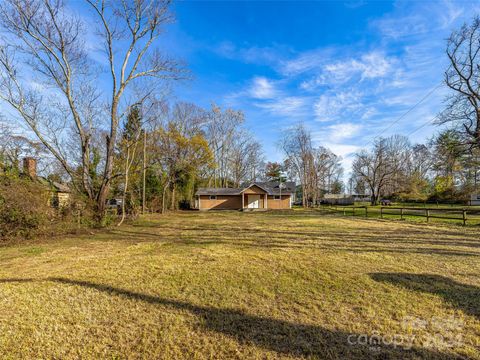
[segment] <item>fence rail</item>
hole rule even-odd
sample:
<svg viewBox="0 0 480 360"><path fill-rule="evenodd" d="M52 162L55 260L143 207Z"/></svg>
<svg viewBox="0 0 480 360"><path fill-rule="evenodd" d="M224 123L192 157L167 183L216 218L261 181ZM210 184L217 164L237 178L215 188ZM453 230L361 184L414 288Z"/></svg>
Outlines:
<svg viewBox="0 0 480 360"><path fill-rule="evenodd" d="M359 206L347 206L333 205L328 207L337 212L342 212L345 216L350 215L355 216L374 217L376 214L383 219L385 215L394 216L398 216L402 221L407 217L419 217L426 218L427 223L432 219L459 220L465 226L470 218L475 215L480 216L480 209L458 208L459 209L445 208L433 208L403 207L383 206L379 207ZM478 217L474 220L480 221Z"/></svg>

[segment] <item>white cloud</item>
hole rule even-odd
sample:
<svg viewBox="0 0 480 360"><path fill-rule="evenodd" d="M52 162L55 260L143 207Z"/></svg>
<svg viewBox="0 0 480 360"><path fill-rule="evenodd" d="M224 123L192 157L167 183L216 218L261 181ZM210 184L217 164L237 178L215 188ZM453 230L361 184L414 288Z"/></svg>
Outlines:
<svg viewBox="0 0 480 360"><path fill-rule="evenodd" d="M254 59L264 59L277 74L275 81L264 76L256 76L243 89L242 105L262 109L262 114L305 121L312 130L317 143L328 147L336 153L344 157L344 166L349 172L353 154L372 137L387 129L383 135L388 136L395 133L406 134L442 109L445 89L437 90L405 116L407 111L441 82L448 62L444 55L445 41L452 29L459 27L462 21L468 21L473 10L467 11L469 5L474 10L473 3L445 1L434 2L398 2L390 13L370 21L371 38L357 43L313 49L298 53L253 47L248 51L225 46L225 50L249 63ZM427 127L414 134L417 139L430 137L433 129ZM278 55L274 60L270 54ZM253 55L247 56L250 51Z"/></svg>
<svg viewBox="0 0 480 360"><path fill-rule="evenodd" d="M320 144L331 148L335 147L337 150L336 154L343 156L347 155L357 150L358 146L351 144L347 145L343 142L348 141L356 140L356 136L360 134L363 127L361 124L355 123L338 123L323 128L317 131L312 131L312 139Z"/></svg>
<svg viewBox="0 0 480 360"><path fill-rule="evenodd" d="M451 26L464 14L465 10L463 7L458 6L458 4L448 0L443 2L445 11L442 11L440 14L439 20L442 28L445 29L449 28ZM474 13L476 12L471 12Z"/></svg>
<svg viewBox="0 0 480 360"><path fill-rule="evenodd" d="M258 64L275 66L283 56L283 54L290 52L291 50L287 47L281 45L277 45L270 47L262 47L254 46L240 47L229 41L224 41L210 48L215 53L223 57L231 60L235 60L250 64Z"/></svg>
<svg viewBox="0 0 480 360"><path fill-rule="evenodd" d="M319 65L315 71L309 71L314 73L314 76L300 82L300 89L308 91L315 91L319 86L330 87L335 87L353 81L363 82L369 80L375 80L385 78L390 78L395 74L396 70L395 66L398 61L396 58L387 56L384 51L378 50L374 50L363 54L359 54L354 57L340 58L336 57L328 59L323 59L323 64Z"/></svg>
<svg viewBox="0 0 480 360"><path fill-rule="evenodd" d="M253 78L252 84L249 90L250 96L257 99L268 99L276 97L279 93L272 81L262 76Z"/></svg>
<svg viewBox="0 0 480 360"><path fill-rule="evenodd" d="M373 20L370 24L381 33L385 37L394 39L398 39L404 37L422 34L428 31L429 27L425 20L419 13L400 17L397 15L386 16L382 18Z"/></svg>
<svg viewBox="0 0 480 360"><path fill-rule="evenodd" d="M323 122L337 120L341 120L340 118L357 111L362 108L362 103L361 99L362 95L359 91L350 89L350 91L331 92L321 95L313 105L315 117L316 120Z"/></svg>
<svg viewBox="0 0 480 360"><path fill-rule="evenodd" d="M358 134L362 128L362 124L348 123L338 123L340 124L335 124L328 127L329 133L329 140L335 143L343 141L343 140L351 138Z"/></svg>
<svg viewBox="0 0 480 360"><path fill-rule="evenodd" d="M391 71L394 59L389 58L384 54L378 51L374 51L362 55L358 58L349 59L325 65L323 74L325 81L344 82L348 81L354 77L359 76L361 81L368 79L372 79L384 77Z"/></svg>
<svg viewBox="0 0 480 360"><path fill-rule="evenodd" d="M321 68L325 63L325 61L334 57L338 49L334 48L323 48L310 51L303 52L292 59L285 60L280 63L279 71L285 76L289 77L294 76L310 71Z"/></svg>
<svg viewBox="0 0 480 360"><path fill-rule="evenodd" d="M254 105L265 110L274 115L289 116L293 117L300 116L305 114L305 108L307 104L307 99L303 97L293 96L286 97L282 97L271 101L263 102L258 102Z"/></svg>
<svg viewBox="0 0 480 360"><path fill-rule="evenodd" d="M326 147L333 151L336 154L340 156L345 159L348 157L352 156L358 151L362 148L361 147L356 145L350 144L326 142L321 143Z"/></svg>

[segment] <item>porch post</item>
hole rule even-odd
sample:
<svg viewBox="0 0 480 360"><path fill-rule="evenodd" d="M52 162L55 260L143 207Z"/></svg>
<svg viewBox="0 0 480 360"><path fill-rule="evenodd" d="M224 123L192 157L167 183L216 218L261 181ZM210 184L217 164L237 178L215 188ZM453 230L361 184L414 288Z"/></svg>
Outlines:
<svg viewBox="0 0 480 360"><path fill-rule="evenodd" d="M244 209L244 195L243 191L241 195L242 197L242 212Z"/></svg>
<svg viewBox="0 0 480 360"><path fill-rule="evenodd" d="M265 209L269 208L268 207L268 195L266 192L264 196L265 197L264 200L265 198L264 205Z"/></svg>

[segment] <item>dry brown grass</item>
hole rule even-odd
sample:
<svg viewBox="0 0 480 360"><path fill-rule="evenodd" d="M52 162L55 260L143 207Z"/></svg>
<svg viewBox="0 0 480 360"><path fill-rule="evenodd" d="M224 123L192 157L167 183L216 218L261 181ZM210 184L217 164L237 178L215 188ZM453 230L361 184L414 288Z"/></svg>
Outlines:
<svg viewBox="0 0 480 360"><path fill-rule="evenodd" d="M0 358L118 359L297 358L343 359L348 358L473 358L480 359L480 229L332 217L303 211L290 213L189 212L149 217L134 224L87 236L61 238L0 248ZM347 339L356 340L363 334L372 340L374 334L389 339L405 340L402 345L350 345Z"/></svg>

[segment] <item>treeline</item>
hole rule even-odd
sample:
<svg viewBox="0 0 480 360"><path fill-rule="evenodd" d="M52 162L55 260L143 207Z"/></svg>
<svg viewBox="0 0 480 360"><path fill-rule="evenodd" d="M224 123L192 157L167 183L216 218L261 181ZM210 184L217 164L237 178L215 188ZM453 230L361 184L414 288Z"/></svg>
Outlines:
<svg viewBox="0 0 480 360"><path fill-rule="evenodd" d="M142 205L143 191L145 191L145 205L149 211L158 211L175 210L181 207L188 208L192 206L196 189L200 186L213 187L237 187L241 184L263 179L265 172L265 163L261 145L244 126L244 113L230 109L223 110L215 105L206 110L190 103L179 103L172 105L161 103L155 108L149 108L148 115L143 116L141 107L137 106L132 109L123 127L122 141L118 150L117 162L120 176L114 183L112 196L123 196L127 212L137 213Z"/></svg>
<svg viewBox="0 0 480 360"><path fill-rule="evenodd" d="M400 136L376 139L370 150L364 150L356 154L353 166L353 174L349 184L351 189L357 192L370 194L372 204L376 204L380 197L390 197L408 200L467 201L470 195L479 193L480 112L480 19L477 15L470 24L466 24L458 30L453 32L447 42L446 53L450 63L445 72L445 84L451 90L446 102L446 107L437 115L435 123L444 126L444 130L424 145L411 145L407 138Z"/></svg>
<svg viewBox="0 0 480 360"><path fill-rule="evenodd" d="M21 158L27 154L39 159L40 171L51 186L67 185L71 191L75 213L89 213L96 224L104 224L112 200L120 199L122 222L126 215L136 216L143 208L159 212L191 206L195 191L199 186L222 187L238 187L243 183L258 180L295 180L299 184L297 197L305 207L318 204L326 193L356 192L371 194L373 204L384 196L406 199L464 199L476 188L478 181L478 150L480 146L480 22L479 17L453 33L447 43L447 53L450 63L445 75L445 83L452 91L437 121L448 129L424 145L411 145L406 138L399 136L375 140L371 149L356 153L351 180L345 190L340 157L323 147L315 145L308 130L301 125L285 130L279 145L285 156L285 162L266 164L261 145L246 128L243 111L213 106L203 109L194 104L168 102L172 83L189 79L191 75L182 62L163 54L158 46L164 28L173 18L169 1L84 2L96 24L95 40L104 51L100 62L90 56L84 29L89 25L70 10L63 1L44 0L16 1L0 1L0 27L5 37L0 42L0 99L20 124L25 137L13 135L8 128L0 133L5 138L0 143L0 165L5 192L17 181L22 184ZM6 219L19 213L13 196L0 196ZM22 204L35 203L26 197Z"/></svg>
<svg viewBox="0 0 480 360"><path fill-rule="evenodd" d="M416 144L412 145L406 137L397 135L387 138L380 138L375 141L370 150L363 150L356 154L352 167L352 174L348 186L350 193L367 194L371 197L371 204L377 204L382 197L402 201L438 201L465 202L469 200L470 196L478 191L480 183L480 153L478 149L472 148L465 144L459 134L453 130L446 130L425 144Z"/></svg>

